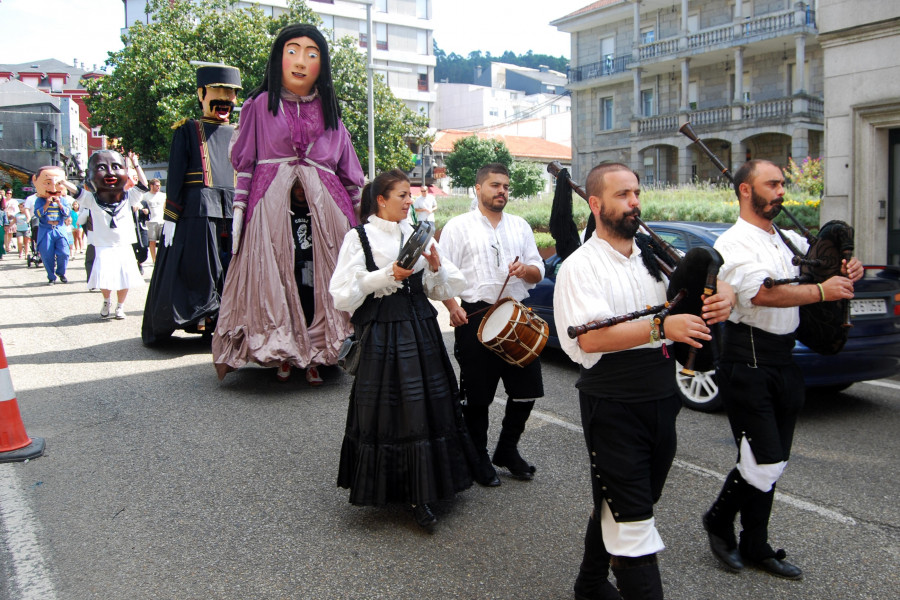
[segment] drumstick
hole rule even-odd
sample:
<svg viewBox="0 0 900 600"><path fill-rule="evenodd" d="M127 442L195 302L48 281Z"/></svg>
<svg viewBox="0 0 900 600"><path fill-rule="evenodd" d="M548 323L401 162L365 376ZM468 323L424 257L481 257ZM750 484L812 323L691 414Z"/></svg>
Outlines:
<svg viewBox="0 0 900 600"><path fill-rule="evenodd" d="M467 318L475 315L479 314L488 310L498 303L502 296L503 292L508 282L512 275L509 273L506 278L496 301L492 305L479 310L467 315ZM519 260L519 256L516 256L513 262L517 262Z"/></svg>

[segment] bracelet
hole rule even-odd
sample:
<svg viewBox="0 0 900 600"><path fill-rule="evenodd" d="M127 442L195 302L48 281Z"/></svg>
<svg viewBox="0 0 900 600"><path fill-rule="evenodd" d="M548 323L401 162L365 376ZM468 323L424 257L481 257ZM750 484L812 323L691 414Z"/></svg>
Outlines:
<svg viewBox="0 0 900 600"><path fill-rule="evenodd" d="M820 302L824 302L825 300L825 294L824 289L821 283L817 283L816 285L818 288L820 295Z"/></svg>
<svg viewBox="0 0 900 600"><path fill-rule="evenodd" d="M659 342L660 338L660 331L658 326L652 319L650 322L650 342L652 343Z"/></svg>

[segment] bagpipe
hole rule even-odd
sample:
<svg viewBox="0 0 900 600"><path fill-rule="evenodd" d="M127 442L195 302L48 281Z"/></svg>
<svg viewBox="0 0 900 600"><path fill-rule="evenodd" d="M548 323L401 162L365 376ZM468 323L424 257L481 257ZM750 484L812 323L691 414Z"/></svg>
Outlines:
<svg viewBox="0 0 900 600"><path fill-rule="evenodd" d="M589 331L611 326L652 314L658 326L669 314L690 314L702 316L703 297L715 295L718 271L724 261L715 249L703 247L694 248L684 255L660 237L639 218L635 217L642 232L638 232L635 239L649 272L658 278L660 272L668 278L667 302L631 313L567 328L570 339ZM547 171L557 179L557 189L550 221L551 233L557 241L557 249L564 248L559 256L563 259L574 251L580 243L576 227L572 218L571 195L572 190L587 201L588 196L583 188L571 180L567 172L557 160L547 165ZM680 341L672 345L673 355L682 366L681 374L690 377L697 371L707 371L713 369L716 357L715 334L714 339L703 343L701 350ZM590 235L593 230L593 215L586 234Z"/></svg>
<svg viewBox="0 0 900 600"><path fill-rule="evenodd" d="M780 211L789 218L809 243L809 249L805 255L792 243L773 222L773 226L793 254L792 265L800 267L800 277L777 280L768 277L764 282L765 287L770 288L776 285L795 283L821 283L833 276L844 275L842 261L852 258L854 247L854 230L849 224L838 220L829 221L820 228L818 236L812 234L783 204ZM797 333L797 339L816 353L830 355L838 353L846 343L850 326L850 304L848 299L822 302L800 306L800 323ZM733 175L711 150L699 139L688 121L678 131L693 141L728 180L734 183Z"/></svg>

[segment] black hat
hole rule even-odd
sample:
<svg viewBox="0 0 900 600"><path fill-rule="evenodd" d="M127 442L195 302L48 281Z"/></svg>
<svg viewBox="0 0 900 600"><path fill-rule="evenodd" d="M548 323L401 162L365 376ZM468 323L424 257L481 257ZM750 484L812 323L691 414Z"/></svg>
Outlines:
<svg viewBox="0 0 900 600"><path fill-rule="evenodd" d="M197 87L226 87L238 89L242 89L241 83L240 72L238 68L221 64L207 64L198 68L197 73Z"/></svg>

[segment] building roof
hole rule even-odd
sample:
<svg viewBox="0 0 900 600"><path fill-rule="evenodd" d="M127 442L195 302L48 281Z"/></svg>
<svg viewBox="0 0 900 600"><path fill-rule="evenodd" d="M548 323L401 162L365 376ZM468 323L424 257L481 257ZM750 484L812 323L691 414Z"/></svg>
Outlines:
<svg viewBox="0 0 900 600"><path fill-rule="evenodd" d="M557 160L570 162L572 155L571 147L566 146L537 137L514 136L486 133L474 133L470 131L456 130L442 130L437 132L435 140L432 144L433 151L437 153L451 153L456 140L475 135L482 139L498 139L503 141L506 145L513 157L540 160Z"/></svg>
<svg viewBox="0 0 900 600"><path fill-rule="evenodd" d="M14 64L0 63L0 73L11 73L14 79L20 75L37 74L41 75L40 87L49 87L50 83L46 78L51 74L57 75L64 74L69 76L64 89L71 90L75 89L84 90L82 79L105 75L105 72L92 69L85 70L52 58Z"/></svg>
<svg viewBox="0 0 900 600"><path fill-rule="evenodd" d="M586 6L576 10L551 22L551 25L564 20L579 16L580 15L585 14L597 9L626 2L623 0L598 0Z"/></svg>
<svg viewBox="0 0 900 600"><path fill-rule="evenodd" d="M60 103L60 99L50 95L16 79L12 79L0 84L0 108L5 107L24 106L29 105L48 104L59 110Z"/></svg>

